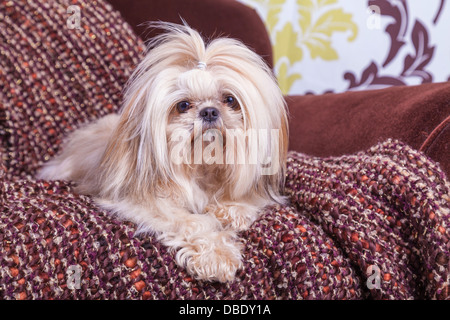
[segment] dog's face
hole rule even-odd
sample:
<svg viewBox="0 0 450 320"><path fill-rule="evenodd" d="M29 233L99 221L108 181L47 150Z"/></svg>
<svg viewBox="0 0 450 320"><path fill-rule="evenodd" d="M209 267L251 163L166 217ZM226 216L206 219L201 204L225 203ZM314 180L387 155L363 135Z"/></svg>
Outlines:
<svg viewBox="0 0 450 320"><path fill-rule="evenodd" d="M184 73L179 76L175 90L177 91L180 98L171 108L168 118L167 136L171 137L172 133L178 129L185 129L192 133L195 125L201 126L202 132L213 129L218 130L224 135L227 129L244 129L244 120L243 109L238 98L228 89L221 79L216 79L212 73L205 70L195 69Z"/></svg>
<svg viewBox="0 0 450 320"><path fill-rule="evenodd" d="M180 74L173 89L174 95L179 97L169 112L166 129L169 152L173 161L176 156L182 157L178 162L175 158L175 163L188 165L191 169L195 165L207 163L208 166L225 164L226 139L227 133L238 129L244 132L245 105L241 105L240 98L231 90L224 77L215 76L213 71L201 69L194 69ZM213 154L204 154L204 148L209 145L214 148Z"/></svg>

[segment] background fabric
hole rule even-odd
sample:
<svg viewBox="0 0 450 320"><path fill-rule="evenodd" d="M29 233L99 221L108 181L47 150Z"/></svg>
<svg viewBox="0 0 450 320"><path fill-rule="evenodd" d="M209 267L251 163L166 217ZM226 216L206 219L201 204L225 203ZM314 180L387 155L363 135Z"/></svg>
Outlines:
<svg viewBox="0 0 450 320"><path fill-rule="evenodd" d="M265 22L273 45L275 70L284 93L289 94L323 93L382 88L395 85L414 85L423 83L448 81L450 77L450 43L448 35L450 28L450 4L442 0L417 1L393 0L238 0L243 3L255 8Z"/></svg>

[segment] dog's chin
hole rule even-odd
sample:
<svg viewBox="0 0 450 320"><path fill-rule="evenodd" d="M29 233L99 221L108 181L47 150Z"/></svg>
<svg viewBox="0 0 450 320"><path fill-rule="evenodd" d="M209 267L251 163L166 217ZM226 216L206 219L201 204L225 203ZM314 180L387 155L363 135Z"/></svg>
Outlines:
<svg viewBox="0 0 450 320"><path fill-rule="evenodd" d="M226 132L225 131L223 124L219 123L219 121L209 122L206 121L202 123L202 131L203 135L207 130L217 130L221 132L222 133Z"/></svg>
<svg viewBox="0 0 450 320"><path fill-rule="evenodd" d="M221 145L222 149L225 150L226 140L226 127L217 123L204 123L202 126L201 134L196 133L192 132L191 141L194 144L197 140L202 142L203 149L207 147L210 143L211 144Z"/></svg>
<svg viewBox="0 0 450 320"><path fill-rule="evenodd" d="M196 141L203 141L204 143L208 143L215 139L215 137L219 136L225 142L227 128L222 121L208 122L204 121L200 126L193 125L191 129L190 127L189 133L190 132L191 143L194 143Z"/></svg>

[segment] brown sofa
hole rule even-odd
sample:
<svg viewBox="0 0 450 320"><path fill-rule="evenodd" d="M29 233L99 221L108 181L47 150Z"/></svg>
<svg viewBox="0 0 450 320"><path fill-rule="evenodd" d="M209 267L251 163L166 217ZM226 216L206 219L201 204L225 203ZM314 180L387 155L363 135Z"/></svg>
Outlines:
<svg viewBox="0 0 450 320"><path fill-rule="evenodd" d="M0 38L0 299L342 299L448 299L450 295L449 276L450 185L439 167L421 153L396 140L389 139L368 149L373 144L388 137L399 138L441 162L448 174L448 108L449 84L434 84L417 87L397 87L384 90L287 98L291 114L291 149L314 155L327 156L363 151L357 154L325 159L294 152L289 153L285 191L291 204L266 209L249 229L237 235L243 246L243 268L237 272L235 281L223 284L197 281L175 262L175 256L152 234L137 234L134 223L121 221L97 205L91 197L76 193L70 181L36 180L35 172L60 149L64 137L82 124L119 110L124 86L136 65L143 57L144 46L130 26L145 39L151 36L140 23L150 20L180 21L180 16L208 37L223 34L241 39L272 63L271 46L263 24L255 12L232 0L112 1L129 23L104 0L15 0L0 3ZM75 4L82 10L80 29L67 28L67 7ZM178 314L178 308L166 308L166 315ZM280 316L280 304L278 310L271 309L272 314Z"/></svg>
<svg viewBox="0 0 450 320"><path fill-rule="evenodd" d="M333 94L298 96L286 96L290 112L290 149L309 154L323 157L342 155L364 150L373 145L388 138L398 139L424 152L434 160L440 163L445 172L450 176L450 82L407 87L395 87L379 90ZM160 0L144 1L110 0L111 5L118 9L140 37L145 40L153 36L153 32L147 32L144 22L158 20L180 23L182 17L193 27L201 31L207 37L225 35L240 39L263 57L269 65L273 66L271 45L265 26L255 11L238 2L231 0L180 0L168 1Z"/></svg>

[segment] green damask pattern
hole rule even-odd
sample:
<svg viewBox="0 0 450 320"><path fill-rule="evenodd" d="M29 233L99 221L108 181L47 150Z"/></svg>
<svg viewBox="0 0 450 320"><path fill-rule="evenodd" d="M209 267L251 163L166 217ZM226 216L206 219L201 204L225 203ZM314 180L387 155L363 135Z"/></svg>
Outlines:
<svg viewBox="0 0 450 320"><path fill-rule="evenodd" d="M313 59L321 59L327 61L336 60L340 57L333 45L333 36L337 33L350 31L350 35L346 40L350 42L355 40L358 34L358 26L352 19L352 15L346 12L339 5L338 0L240 0L246 4L256 8L263 13L263 18L270 33L273 45L275 71L283 93L287 94L295 81L301 78L300 71L291 67L296 63L302 61L306 53Z"/></svg>

